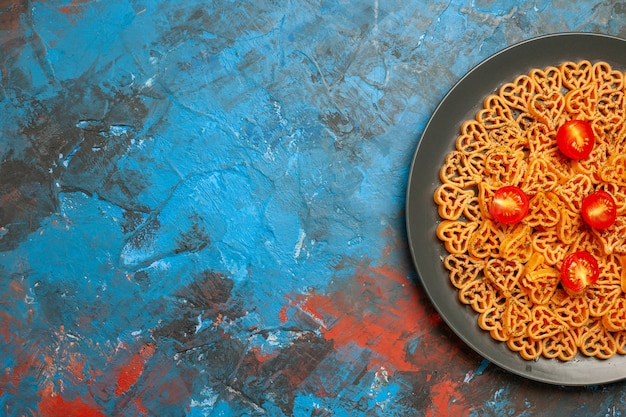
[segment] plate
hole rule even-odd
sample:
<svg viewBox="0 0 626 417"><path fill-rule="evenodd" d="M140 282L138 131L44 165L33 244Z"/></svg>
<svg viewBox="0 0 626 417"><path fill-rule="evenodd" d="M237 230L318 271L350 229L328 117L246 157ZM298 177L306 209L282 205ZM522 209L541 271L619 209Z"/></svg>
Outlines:
<svg viewBox="0 0 626 417"><path fill-rule="evenodd" d="M414 263L424 288L434 306L447 324L466 344L492 363L515 374L537 381L559 385L596 385L626 379L626 356L617 355L605 361L580 355L568 362L544 358L528 361L508 349L505 343L495 341L477 325L477 315L471 308L460 303L457 297L457 291L449 282L448 275L440 259L448 254L436 235L436 228L440 220L433 198L434 191L440 184L439 171L447 154L453 149L462 123L468 119L473 119L477 111L481 109L484 98L498 90L500 86L533 69L559 65L562 61L602 60L608 63L615 69L626 71L626 40L606 35L587 33L559 33L530 39L511 46L493 55L472 69L449 91L434 112L421 137L413 159L408 180L406 208L406 222L409 244Z"/></svg>

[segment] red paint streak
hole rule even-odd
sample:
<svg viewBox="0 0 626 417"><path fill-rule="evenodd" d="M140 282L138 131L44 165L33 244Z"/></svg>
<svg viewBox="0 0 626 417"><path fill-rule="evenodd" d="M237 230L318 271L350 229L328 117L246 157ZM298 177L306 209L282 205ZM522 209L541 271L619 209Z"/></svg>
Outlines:
<svg viewBox="0 0 626 417"><path fill-rule="evenodd" d="M281 323L285 324L288 320L287 310L289 307L290 306L286 305L279 311L279 318L281 322Z"/></svg>
<svg viewBox="0 0 626 417"><path fill-rule="evenodd" d="M262 354L260 347L256 346L252 347L250 350L259 364L260 364L266 361L269 357L269 356Z"/></svg>
<svg viewBox="0 0 626 417"><path fill-rule="evenodd" d="M9 287L12 292L12 297L17 298L22 298L25 294L26 292L22 284L21 284L16 280L12 280L10 284L9 283Z"/></svg>
<svg viewBox="0 0 626 417"><path fill-rule="evenodd" d="M145 363L152 355L156 347L152 344L145 344L137 354L133 355L130 359L122 368L117 378L116 386L114 392L116 396L119 396L127 391L136 383L143 372Z"/></svg>
<svg viewBox="0 0 626 417"><path fill-rule="evenodd" d="M16 319L8 314L0 310L0 336L4 339L5 343L9 343L11 340L11 325L17 325L14 327L20 327L20 322Z"/></svg>
<svg viewBox="0 0 626 417"><path fill-rule="evenodd" d="M38 405L39 417L105 417L106 415L94 404L90 404L79 398L74 398L70 400L67 400L60 395L53 392L51 388L45 388L41 394L41 399Z"/></svg>
<svg viewBox="0 0 626 417"><path fill-rule="evenodd" d="M446 364L453 359L455 352L449 344L441 343L441 337L438 332L433 332L432 308L426 308L428 301L419 290L401 273L389 267L367 267L358 269L354 279L345 284L348 288L343 288L328 295L317 294L302 296L296 304L302 312L315 319L321 326L320 330L325 338L334 342L338 348L353 343L360 347L369 349L376 353L372 365L385 367L390 371L415 371L426 367L431 368ZM412 351L420 337L418 349Z"/></svg>
<svg viewBox="0 0 626 417"><path fill-rule="evenodd" d="M80 5L87 2L89 0L72 0L70 5L60 7L59 9L62 13L67 14L78 14L80 11Z"/></svg>
<svg viewBox="0 0 626 417"><path fill-rule="evenodd" d="M411 371L419 369L409 358L407 344L413 337L424 332L422 328L424 321L419 316L425 313L420 307L416 289L403 275L388 268L369 268L357 272L355 282L350 284L353 288L334 293L330 296L318 295L309 296L302 305L303 310L325 318L324 322L332 324L328 327L321 329L325 338L333 340L339 347L354 343L360 347L371 349L379 354L381 362L378 366L390 366L397 371Z"/></svg>
<svg viewBox="0 0 626 417"><path fill-rule="evenodd" d="M85 366L85 360L77 354L70 354L69 357L68 362L65 368L69 371L72 376L76 381L81 382L85 380L85 376L84 372Z"/></svg>
<svg viewBox="0 0 626 417"><path fill-rule="evenodd" d="M431 324L435 327L439 326L443 323L443 319L440 314L436 313L431 313L429 316L429 320Z"/></svg>
<svg viewBox="0 0 626 417"><path fill-rule="evenodd" d="M137 410L139 415L149 415L149 413L145 406L144 405L142 400L140 399L142 398L136 398L134 402L134 404Z"/></svg>
<svg viewBox="0 0 626 417"><path fill-rule="evenodd" d="M456 394L459 388L457 384L451 381L446 380L434 385L431 389L431 403L426 412L426 417L453 416L457 417L468 416L469 412L464 398L459 398Z"/></svg>
<svg viewBox="0 0 626 417"><path fill-rule="evenodd" d="M29 349L18 350L16 354L14 367L10 367L6 364L0 371L0 389L3 392L17 392L21 382L24 377L35 372L41 372L43 365L37 356L38 348L36 344L30 344L19 338L15 338L9 346L28 346Z"/></svg>
<svg viewBox="0 0 626 417"><path fill-rule="evenodd" d="M259 346L255 346L251 348L250 349L250 350L254 355L255 358L259 364L261 364L267 361L267 360L276 356L276 354L274 353L263 354L260 347Z"/></svg>

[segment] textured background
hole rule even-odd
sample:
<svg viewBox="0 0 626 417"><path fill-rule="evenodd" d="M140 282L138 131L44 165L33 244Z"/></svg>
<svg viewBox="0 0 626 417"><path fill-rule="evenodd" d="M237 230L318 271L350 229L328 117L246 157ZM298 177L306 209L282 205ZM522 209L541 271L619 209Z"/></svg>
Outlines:
<svg viewBox="0 0 626 417"><path fill-rule="evenodd" d="M422 291L409 257L404 226L405 191L411 158L429 116L448 89L475 64L510 44L541 34L565 31L599 32L626 37L626 2L604 1L399 1L361 0L132 1L0 1L0 415L12 416L531 416L535 415L618 416L626 414L625 383L576 388L545 386L504 372L465 347L445 326Z"/></svg>

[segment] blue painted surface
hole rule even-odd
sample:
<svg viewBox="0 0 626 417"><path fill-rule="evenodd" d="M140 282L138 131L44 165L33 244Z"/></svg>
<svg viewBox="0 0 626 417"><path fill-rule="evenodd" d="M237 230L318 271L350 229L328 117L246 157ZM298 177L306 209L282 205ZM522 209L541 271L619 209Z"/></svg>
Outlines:
<svg viewBox="0 0 626 417"><path fill-rule="evenodd" d="M616 416L626 413L623 383L576 389L544 386L504 373L467 349L439 320L420 287L409 258L404 227L404 196L410 160L429 116L448 89L475 64L508 45L546 32L591 31L626 37L626 7L620 3L592 1L338 1L313 2L227 1L13 1L0 2L0 359L0 409L3 415L222 416L352 416L529 415Z"/></svg>

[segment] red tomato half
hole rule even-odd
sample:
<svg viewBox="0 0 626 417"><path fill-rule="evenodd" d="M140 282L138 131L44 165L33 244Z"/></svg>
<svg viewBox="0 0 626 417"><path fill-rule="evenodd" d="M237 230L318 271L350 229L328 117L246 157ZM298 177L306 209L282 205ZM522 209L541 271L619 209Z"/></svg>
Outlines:
<svg viewBox="0 0 626 417"><path fill-rule="evenodd" d="M617 214L617 209L615 201L612 196L608 192L600 190L587 195L582 202L581 210L583 218L588 225L594 228L601 229L605 229L611 226L615 222Z"/></svg>
<svg viewBox="0 0 626 417"><path fill-rule="evenodd" d="M558 146L561 152L570 158L576 160L580 160L588 157L594 147L595 139L591 126L588 122L581 120L570 120L565 123L558 129L556 138Z"/></svg>
<svg viewBox="0 0 626 417"><path fill-rule="evenodd" d="M497 190L494 194L493 200L489 211L496 221L506 224L514 224L520 222L527 214L529 206L529 201L525 193L519 187L513 186L506 186Z"/></svg>
<svg viewBox="0 0 626 417"><path fill-rule="evenodd" d="M596 259L588 251L579 251L569 254L564 260L561 269L561 281L566 291L577 293L583 291L586 287L595 283L599 276L599 268Z"/></svg>

